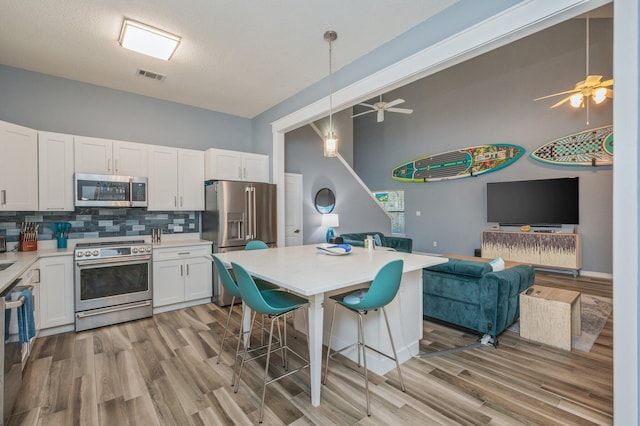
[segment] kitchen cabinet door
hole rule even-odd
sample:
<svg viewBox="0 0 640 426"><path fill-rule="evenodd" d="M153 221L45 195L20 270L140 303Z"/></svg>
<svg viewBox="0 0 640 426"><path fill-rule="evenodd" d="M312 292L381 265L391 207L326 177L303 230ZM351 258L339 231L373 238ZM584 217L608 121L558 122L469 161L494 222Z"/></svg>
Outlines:
<svg viewBox="0 0 640 426"><path fill-rule="evenodd" d="M211 148L205 152L205 180L232 180L237 181L242 180L242 153L235 151Z"/></svg>
<svg viewBox="0 0 640 426"><path fill-rule="evenodd" d="M72 256L57 256L55 257L47 257L39 259L40 273L40 321L42 329L72 324L74 323L74 294L73 261Z"/></svg>
<svg viewBox="0 0 640 426"><path fill-rule="evenodd" d="M113 141L104 139L80 136L75 136L75 151L74 155L75 159L75 173L81 173L106 174L113 174Z"/></svg>
<svg viewBox="0 0 640 426"><path fill-rule="evenodd" d="M182 149L178 149L178 179L179 201L178 209L189 211L200 211L204 210L204 151L199 151Z"/></svg>
<svg viewBox="0 0 640 426"><path fill-rule="evenodd" d="M0 121L0 211L38 211L38 148L37 131L10 123Z"/></svg>
<svg viewBox="0 0 640 426"><path fill-rule="evenodd" d="M38 132L39 202L39 211L74 211L74 137L70 135L45 132Z"/></svg>
<svg viewBox="0 0 640 426"><path fill-rule="evenodd" d="M244 153L243 155L242 164L243 180L254 182L264 182L268 183L270 181L269 170L269 156L265 155L249 153Z"/></svg>
<svg viewBox="0 0 640 426"><path fill-rule="evenodd" d="M177 148L157 146L148 146L148 164L149 168L148 179L148 205L147 210L152 211L172 211L178 209L178 173Z"/></svg>
<svg viewBox="0 0 640 426"><path fill-rule="evenodd" d="M186 270L183 260L168 260L164 261L153 261L153 306L156 307L168 305L176 303L183 302L185 298L185 291L184 278Z"/></svg>
<svg viewBox="0 0 640 426"><path fill-rule="evenodd" d="M126 176L146 177L148 173L147 164L147 145L138 143L119 141L113 141L114 174Z"/></svg>
<svg viewBox="0 0 640 426"><path fill-rule="evenodd" d="M186 269L185 282L185 294L186 300L192 300L212 297L213 292L212 281L212 261L208 258L201 257L185 260Z"/></svg>

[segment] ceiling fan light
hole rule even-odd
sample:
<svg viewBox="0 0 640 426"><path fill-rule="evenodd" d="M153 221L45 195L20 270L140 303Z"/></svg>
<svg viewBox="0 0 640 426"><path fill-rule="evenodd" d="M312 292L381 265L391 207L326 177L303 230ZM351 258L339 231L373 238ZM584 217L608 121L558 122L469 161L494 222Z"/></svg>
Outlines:
<svg viewBox="0 0 640 426"><path fill-rule="evenodd" d="M600 104L601 103L606 99L607 89L603 87L599 87L601 88L596 89L593 94L593 99L596 104Z"/></svg>
<svg viewBox="0 0 640 426"><path fill-rule="evenodd" d="M583 97L582 93L578 93L573 95L570 97L570 105L575 108L577 108L581 106L582 104Z"/></svg>
<svg viewBox="0 0 640 426"><path fill-rule="evenodd" d="M336 157L338 150L338 140L333 132L329 132L327 136L324 141L324 157Z"/></svg>

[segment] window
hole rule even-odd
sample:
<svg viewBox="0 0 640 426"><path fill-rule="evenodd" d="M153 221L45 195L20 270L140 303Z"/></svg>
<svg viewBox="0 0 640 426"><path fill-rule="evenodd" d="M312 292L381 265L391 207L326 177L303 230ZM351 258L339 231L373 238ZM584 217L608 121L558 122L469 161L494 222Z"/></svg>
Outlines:
<svg viewBox="0 0 640 426"><path fill-rule="evenodd" d="M388 212L392 219L392 233L403 235L405 234L405 217L404 194L404 190L393 190L391 191L375 191L373 194L377 200L387 212Z"/></svg>

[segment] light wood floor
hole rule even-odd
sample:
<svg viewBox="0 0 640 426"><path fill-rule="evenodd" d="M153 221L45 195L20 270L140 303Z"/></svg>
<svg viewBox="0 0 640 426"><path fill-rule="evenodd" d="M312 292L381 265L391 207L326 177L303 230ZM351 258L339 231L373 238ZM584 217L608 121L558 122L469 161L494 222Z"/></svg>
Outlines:
<svg viewBox="0 0 640 426"><path fill-rule="evenodd" d="M226 311L211 304L157 315L152 318L90 331L40 338L25 370L20 395L9 424L40 425L190 425L257 424L263 366L257 362L249 364L239 392L235 395L230 387L232 359L229 346L218 366L215 362ZM407 392L401 393L395 370L382 377L371 374L372 417L365 416L363 379L345 366L332 361L328 383L322 387L322 406L315 408L310 405L308 370L268 386L264 424L290 425L419 424L612 424L613 402L612 364L612 319L611 315L590 353L566 352L525 341L508 331L501 334L498 348L484 347L426 359L413 358L402 366ZM425 321L421 351L430 352L473 344L477 337L451 328ZM572 277L568 275L537 272L536 284L576 289L588 293L612 298L612 286L609 280ZM306 340L299 336L293 344L304 350Z"/></svg>

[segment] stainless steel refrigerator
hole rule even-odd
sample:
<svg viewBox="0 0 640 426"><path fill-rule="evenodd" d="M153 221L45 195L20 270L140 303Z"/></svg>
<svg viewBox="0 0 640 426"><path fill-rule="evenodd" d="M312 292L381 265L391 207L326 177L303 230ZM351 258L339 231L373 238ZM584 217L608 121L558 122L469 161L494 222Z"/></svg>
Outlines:
<svg viewBox="0 0 640 426"><path fill-rule="evenodd" d="M212 253L220 253L237 250L244 250L247 242L255 239L263 241L271 246L276 246L277 236L276 184L230 181L205 181L205 210L202 214L202 238L213 242ZM213 301L222 307L231 304L232 296L226 293L219 282L217 271L213 273Z"/></svg>

